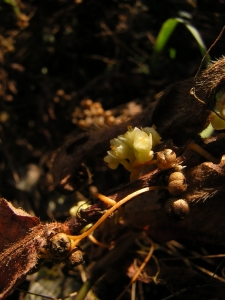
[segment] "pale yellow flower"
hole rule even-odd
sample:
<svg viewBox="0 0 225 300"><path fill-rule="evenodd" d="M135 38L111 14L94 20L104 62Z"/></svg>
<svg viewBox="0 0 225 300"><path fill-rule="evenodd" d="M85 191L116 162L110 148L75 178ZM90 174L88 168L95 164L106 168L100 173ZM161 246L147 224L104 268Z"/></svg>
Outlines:
<svg viewBox="0 0 225 300"><path fill-rule="evenodd" d="M142 129L129 127L127 132L123 135L121 135L114 139L110 140L110 146L111 150L107 152L108 154L104 159L105 163L106 161L111 169L116 169L120 163L121 164L132 173L133 166L135 162L135 166L143 164L153 159L154 153L152 147L160 143L160 139L161 139L159 135L154 128L147 127Z"/></svg>

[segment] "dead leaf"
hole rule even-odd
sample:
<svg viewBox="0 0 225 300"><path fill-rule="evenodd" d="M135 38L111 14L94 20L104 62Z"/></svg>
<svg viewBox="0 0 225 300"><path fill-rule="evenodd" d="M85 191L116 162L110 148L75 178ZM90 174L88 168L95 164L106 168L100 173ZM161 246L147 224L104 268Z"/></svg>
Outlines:
<svg viewBox="0 0 225 300"><path fill-rule="evenodd" d="M0 299L2 299L9 295L17 285L23 281L28 273L35 267L38 261L40 252L42 248L47 246L47 240L49 236L53 235L57 232L63 232L61 223L41 224L39 219L30 215L21 209L16 208L5 199L0 199Z"/></svg>
<svg viewBox="0 0 225 300"><path fill-rule="evenodd" d="M40 220L36 217L34 217L30 215L23 210L19 208L16 208L10 203L5 199L1 198L3 199L0 199L0 218L1 222L0 223L0 253L12 243L16 242L25 236L30 229L40 224Z"/></svg>

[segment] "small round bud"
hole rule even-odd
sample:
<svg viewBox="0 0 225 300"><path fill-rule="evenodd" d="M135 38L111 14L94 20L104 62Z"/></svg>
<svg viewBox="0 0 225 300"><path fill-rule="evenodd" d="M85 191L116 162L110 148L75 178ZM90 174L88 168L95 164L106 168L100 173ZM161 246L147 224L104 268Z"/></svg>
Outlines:
<svg viewBox="0 0 225 300"><path fill-rule="evenodd" d="M184 219L189 213L190 212L190 208L188 202L184 199L171 198L167 200L164 206L165 211L168 217L172 218L175 221L180 221Z"/></svg>
<svg viewBox="0 0 225 300"><path fill-rule="evenodd" d="M83 256L83 254L81 250L77 247L75 248L74 248L71 254L67 257L65 262L67 267L72 268L79 265L84 263Z"/></svg>
<svg viewBox="0 0 225 300"><path fill-rule="evenodd" d="M168 183L168 190L171 195L176 196L177 196L185 192L187 188L186 180L184 175L180 172L174 172L169 176Z"/></svg>
<svg viewBox="0 0 225 300"><path fill-rule="evenodd" d="M157 165L159 169L163 170L171 168L175 166L176 162L176 154L173 150L169 149L165 149L164 151L161 151L157 153Z"/></svg>
<svg viewBox="0 0 225 300"><path fill-rule="evenodd" d="M48 245L50 253L57 259L63 259L67 257L71 250L71 242L68 236L64 233L57 233L59 234L55 234L49 241Z"/></svg>

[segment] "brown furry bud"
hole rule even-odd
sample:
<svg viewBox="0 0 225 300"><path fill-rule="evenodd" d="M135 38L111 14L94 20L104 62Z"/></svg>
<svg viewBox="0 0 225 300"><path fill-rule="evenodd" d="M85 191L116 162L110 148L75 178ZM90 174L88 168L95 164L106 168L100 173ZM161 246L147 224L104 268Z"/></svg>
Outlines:
<svg viewBox="0 0 225 300"><path fill-rule="evenodd" d="M83 256L83 252L77 247L75 248L74 248L72 252L67 258L65 262L67 267L72 268L79 265L84 263Z"/></svg>
<svg viewBox="0 0 225 300"><path fill-rule="evenodd" d="M50 253L57 259L65 259L71 250L71 242L67 235L64 233L57 233L59 234L55 234L49 241L49 243L48 245Z"/></svg>
<svg viewBox="0 0 225 300"><path fill-rule="evenodd" d="M157 165L159 169L163 170L171 168L175 166L176 162L176 154L173 150L169 149L165 149L164 151L161 151L157 153Z"/></svg>
<svg viewBox="0 0 225 300"><path fill-rule="evenodd" d="M184 199L171 198L167 200L164 206L165 211L168 217L172 218L175 221L180 221L184 219L189 213L190 209L188 202Z"/></svg>
<svg viewBox="0 0 225 300"><path fill-rule="evenodd" d="M176 196L177 196L185 192L187 188L186 180L184 175L180 172L174 172L169 176L168 183L168 190L171 195Z"/></svg>

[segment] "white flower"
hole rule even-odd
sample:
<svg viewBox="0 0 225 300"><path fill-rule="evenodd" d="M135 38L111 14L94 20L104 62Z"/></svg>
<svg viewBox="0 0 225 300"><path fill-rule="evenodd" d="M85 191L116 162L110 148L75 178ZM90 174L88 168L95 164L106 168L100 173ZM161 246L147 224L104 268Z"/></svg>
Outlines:
<svg viewBox="0 0 225 300"><path fill-rule="evenodd" d="M160 137L154 128L147 127L142 129L129 127L127 132L123 135L121 135L114 139L110 141L110 146L111 150L107 152L108 154L104 159L108 164L110 168L115 169L117 168L119 163L123 165L127 169L131 172L133 167L139 165L143 164L149 161L153 158L154 153L152 147L160 143Z"/></svg>

